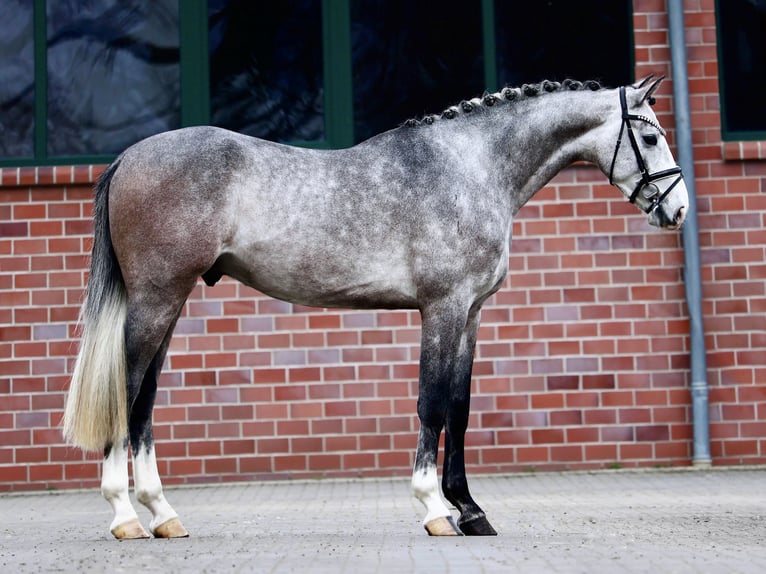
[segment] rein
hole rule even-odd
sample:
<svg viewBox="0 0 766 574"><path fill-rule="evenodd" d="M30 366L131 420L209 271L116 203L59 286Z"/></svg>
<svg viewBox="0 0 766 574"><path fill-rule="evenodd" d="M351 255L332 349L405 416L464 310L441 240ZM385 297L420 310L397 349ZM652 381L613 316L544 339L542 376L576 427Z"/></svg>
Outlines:
<svg viewBox="0 0 766 574"><path fill-rule="evenodd" d="M661 135L665 137L666 132L659 124L647 116L628 113L626 97L626 89L623 85L619 90L620 101L622 112L622 122L610 169L609 182L613 185L613 172L625 129L626 125L630 142L635 155L641 177L629 199L630 204L634 204L639 193L642 189L647 188L651 193L644 193L644 198L652 200L647 209L641 208L647 214L651 213L658 207L671 191L683 178L680 166L652 173L649 173L638 146L634 132L631 124L631 120L643 121L658 129ZM653 182L679 174L663 193L659 195L659 189Z"/></svg>

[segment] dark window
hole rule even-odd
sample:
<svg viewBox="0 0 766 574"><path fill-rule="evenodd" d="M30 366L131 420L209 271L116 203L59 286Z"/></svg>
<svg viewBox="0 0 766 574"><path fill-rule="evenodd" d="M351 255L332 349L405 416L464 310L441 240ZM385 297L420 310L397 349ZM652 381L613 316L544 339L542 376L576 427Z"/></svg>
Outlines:
<svg viewBox="0 0 766 574"><path fill-rule="evenodd" d="M209 0L210 98L212 124L254 136L282 142L321 141L324 137L323 56L322 43L322 6L320 0L284 0L268 2L253 2L249 0Z"/></svg>
<svg viewBox="0 0 766 574"><path fill-rule="evenodd" d="M0 104L0 157L31 157L34 152L34 57L33 12L32 3L27 0L12 0L4 2L3 16L0 20Z"/></svg>
<svg viewBox="0 0 766 574"><path fill-rule="evenodd" d="M548 79L561 81L568 78L582 80L594 79L613 87L628 84L633 81L632 55L633 51L632 0L547 0L543 1L515 0L495 0L495 20L498 78L499 84L516 86Z"/></svg>
<svg viewBox="0 0 766 574"><path fill-rule="evenodd" d="M178 0L92 0L88 2L63 2L59 0L47 0L47 152L49 156L116 153L136 141L152 134L180 126L179 38L178 29Z"/></svg>
<svg viewBox="0 0 766 574"><path fill-rule="evenodd" d="M482 54L482 21L481 2L460 0L351 0L354 122L355 140L359 141L396 126L409 118L429 113L440 113L444 107L481 94L485 87Z"/></svg>
<svg viewBox="0 0 766 574"><path fill-rule="evenodd" d="M0 0L0 165L105 162L139 139L183 125L212 124L270 140L329 148L347 146L425 114L439 113L450 105L501 87L549 79L598 79L610 86L632 82L632 1L626 0L283 0L267 2L245 0ZM763 66L764 49L751 50L751 60ZM762 25L751 46L764 37ZM731 0L731 5L750 5L744 0Z"/></svg>
<svg viewBox="0 0 766 574"><path fill-rule="evenodd" d="M719 54L722 125L724 139L766 139L766 105L764 105L764 93L766 93L766 0L718 0L717 5Z"/></svg>

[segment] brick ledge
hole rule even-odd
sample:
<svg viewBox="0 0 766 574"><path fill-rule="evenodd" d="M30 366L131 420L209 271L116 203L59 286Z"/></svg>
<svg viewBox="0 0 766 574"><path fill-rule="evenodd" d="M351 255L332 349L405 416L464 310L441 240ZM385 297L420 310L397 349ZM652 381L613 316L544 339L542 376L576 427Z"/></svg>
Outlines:
<svg viewBox="0 0 766 574"><path fill-rule="evenodd" d="M0 167L0 187L22 187L52 185L92 185L107 166L104 165L66 165L62 166Z"/></svg>
<svg viewBox="0 0 766 574"><path fill-rule="evenodd" d="M725 161L750 160L762 160L766 159L766 141L732 141L732 142L722 142L722 156Z"/></svg>

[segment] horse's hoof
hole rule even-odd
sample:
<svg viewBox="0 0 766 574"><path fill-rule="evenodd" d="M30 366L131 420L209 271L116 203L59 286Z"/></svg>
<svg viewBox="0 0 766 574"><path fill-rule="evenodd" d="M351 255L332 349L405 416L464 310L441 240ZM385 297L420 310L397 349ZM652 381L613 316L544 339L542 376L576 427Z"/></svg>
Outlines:
<svg viewBox="0 0 766 574"><path fill-rule="evenodd" d="M119 540L136 539L147 539L151 537L141 524L139 520L136 518L130 520L115 527L111 531L112 535Z"/></svg>
<svg viewBox="0 0 766 574"><path fill-rule="evenodd" d="M176 517L168 520L153 529L154 536L158 538L181 538L188 537L189 533L182 524L180 520Z"/></svg>
<svg viewBox="0 0 766 574"><path fill-rule="evenodd" d="M463 534L455 522L452 516L448 516L444 517L440 517L432 520L423 525L430 536L462 536Z"/></svg>
<svg viewBox="0 0 766 574"><path fill-rule="evenodd" d="M465 535L474 536L496 536L497 532L489 523L485 516L480 516L467 521L459 523L459 527Z"/></svg>

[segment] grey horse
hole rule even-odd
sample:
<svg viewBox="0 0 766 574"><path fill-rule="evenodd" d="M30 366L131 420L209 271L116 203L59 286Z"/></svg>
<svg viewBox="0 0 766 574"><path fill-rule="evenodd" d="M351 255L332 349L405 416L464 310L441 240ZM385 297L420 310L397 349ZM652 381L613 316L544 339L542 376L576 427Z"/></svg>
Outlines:
<svg viewBox="0 0 766 574"><path fill-rule="evenodd" d="M424 527L432 535L490 535L497 534L470 494L465 474L464 437L468 422L472 363L482 303L499 289L507 273L513 216L561 169L577 161L593 162L630 201L647 214L650 225L678 230L688 209L687 190L650 103L660 82L650 77L635 85L603 90L596 82L545 82L506 89L454 105L439 115L413 120L346 150L316 150L286 146L211 127L194 127L154 135L128 148L105 170L95 189L95 234L89 280L81 317L82 337L64 415L65 437L76 446L105 453L101 492L115 510L111 530L116 538L148 537L128 496L128 455L132 452L136 496L152 513L150 531L157 537L182 537L189 534L164 496L155 458L152 418L158 378L181 308L200 277L211 286L225 274L280 300L320 307L418 309L422 317L418 412L420 428L412 480L413 492L426 508ZM455 522L439 491L436 463L441 430L446 432L442 492L460 513Z"/></svg>

